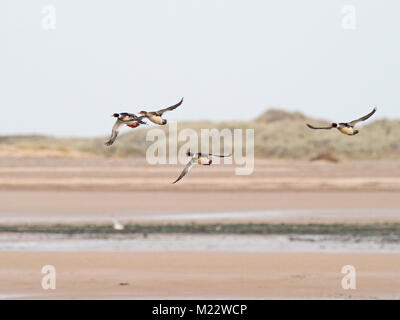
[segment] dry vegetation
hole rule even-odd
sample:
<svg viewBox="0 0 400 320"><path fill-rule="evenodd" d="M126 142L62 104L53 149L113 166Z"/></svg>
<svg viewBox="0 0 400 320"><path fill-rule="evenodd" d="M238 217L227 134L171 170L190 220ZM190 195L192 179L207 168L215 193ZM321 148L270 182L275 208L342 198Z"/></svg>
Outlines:
<svg viewBox="0 0 400 320"><path fill-rule="evenodd" d="M184 122L178 124L178 131L189 128L198 132L202 129L210 129L215 128L221 130L226 128L231 131L236 128L245 129L255 129L255 156L261 158L290 159L324 159L330 161L334 159L400 159L400 120L384 120L370 121L364 126L360 126L361 131L359 135L352 137L345 136L333 130L329 131L312 131L305 126L305 122L312 122L316 124L324 124L328 122L309 118L298 112L290 112L274 109L270 109L253 121L241 122L237 121L223 122ZM145 156L146 147L154 142L146 141L146 134L151 127L137 129L123 132L113 146L109 148L104 146L103 142L105 138L57 138L45 136L10 136L0 137L0 156L7 154L26 156L30 154L34 156L69 156L73 157L93 155L102 156ZM168 132L168 126L157 128ZM107 127L104 132L108 134Z"/></svg>

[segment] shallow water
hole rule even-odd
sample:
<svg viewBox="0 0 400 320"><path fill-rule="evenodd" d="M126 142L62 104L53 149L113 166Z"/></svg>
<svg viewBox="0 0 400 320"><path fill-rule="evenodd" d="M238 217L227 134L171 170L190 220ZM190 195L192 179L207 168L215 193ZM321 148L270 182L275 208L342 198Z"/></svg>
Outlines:
<svg viewBox="0 0 400 320"><path fill-rule="evenodd" d="M105 236L81 235L70 236L66 235L3 233L0 237L0 251L7 251L191 251L230 252L329 252L336 253L340 252L347 253L400 253L400 241L396 240L377 237L362 237L358 238L345 236L285 235L202 235L172 234L129 235L109 235Z"/></svg>
<svg viewBox="0 0 400 320"><path fill-rule="evenodd" d="M180 213L170 214L152 213L140 214L136 213L130 214L119 214L115 212L101 215L82 215L80 216L65 214L61 216L25 217L17 217L12 213L0 213L0 223L107 223L111 223L112 218L118 218L119 221L126 223L126 222L149 221L154 222L161 221L182 222L189 221L193 222L208 220L234 219L240 221L265 220L287 220L287 221L300 219L313 220L320 220L339 219L344 221L349 220L353 221L359 219L378 219L382 221L396 219L400 219L400 209L393 209L372 208L368 209L313 209L291 210L271 210L239 212L217 212L211 213L207 212L191 213Z"/></svg>
<svg viewBox="0 0 400 320"><path fill-rule="evenodd" d="M305 209L303 210L267 210L261 211L239 212L209 213L191 213L168 215L156 216L152 217L153 219L178 220L198 220L219 219L223 218L228 219L245 219L254 218L258 219L289 218L299 219L304 218L343 218L347 219L362 218L393 218L400 217L400 209L319 209L315 210Z"/></svg>
<svg viewBox="0 0 400 320"><path fill-rule="evenodd" d="M41 296L39 295L31 295L19 293L9 293L11 294L5 293L7 294L0 293L0 300L9 299L21 299L26 297L35 296Z"/></svg>

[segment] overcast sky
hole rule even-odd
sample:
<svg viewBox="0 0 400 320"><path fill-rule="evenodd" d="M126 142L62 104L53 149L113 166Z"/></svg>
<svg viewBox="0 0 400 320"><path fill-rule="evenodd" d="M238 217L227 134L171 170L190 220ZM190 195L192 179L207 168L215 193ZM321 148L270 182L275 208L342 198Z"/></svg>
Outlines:
<svg viewBox="0 0 400 320"><path fill-rule="evenodd" d="M349 121L370 111L370 106L376 104L379 108L376 118L388 117L400 119L400 18L400 2L396 0L325 1L317 0L148 0L144 1L120 0L1 0L0 5L0 135L38 133L66 136L108 135L113 122L109 115L120 111L137 112L143 109L156 109L176 103L183 95L186 99L180 108L166 115L169 120L213 120L250 119L256 117L270 107L298 110L312 116L339 121ZM344 5L353 5L356 10L355 29L343 29ZM53 26L48 5L55 6L55 29L45 29Z"/></svg>

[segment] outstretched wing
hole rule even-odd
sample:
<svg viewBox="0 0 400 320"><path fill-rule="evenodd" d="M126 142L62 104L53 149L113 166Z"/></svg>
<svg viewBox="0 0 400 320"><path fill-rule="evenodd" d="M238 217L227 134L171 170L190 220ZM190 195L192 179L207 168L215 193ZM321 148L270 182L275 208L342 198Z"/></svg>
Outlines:
<svg viewBox="0 0 400 320"><path fill-rule="evenodd" d="M172 183L174 184L183 178L190 170L196 162L195 163L194 158L191 158L189 162L187 164L184 169L181 173L180 176Z"/></svg>
<svg viewBox="0 0 400 320"><path fill-rule="evenodd" d="M180 106L183 102L183 97L178 103L174 105L167 108L156 111L156 114L160 116L164 113L168 111L174 110L175 109Z"/></svg>
<svg viewBox="0 0 400 320"><path fill-rule="evenodd" d="M309 124L305 124L311 129L318 130L327 130L332 129L332 126L326 127L316 127Z"/></svg>
<svg viewBox="0 0 400 320"><path fill-rule="evenodd" d="M146 116L137 116L134 114L129 114L130 118L123 120L119 119L119 121L122 123L120 124L125 123L131 123L132 121L136 121L141 124L148 124L141 119L146 118Z"/></svg>
<svg viewBox="0 0 400 320"><path fill-rule="evenodd" d="M147 125L147 122L141 120L144 118L146 118L146 116L138 116L140 117L136 117L136 120L141 124Z"/></svg>
<svg viewBox="0 0 400 320"><path fill-rule="evenodd" d="M232 154L224 155L219 155L211 154L207 154L210 156L217 157L221 157L221 158L225 157L229 157L233 155Z"/></svg>
<svg viewBox="0 0 400 320"><path fill-rule="evenodd" d="M377 111L377 107L373 107L375 108L368 114L356 120L354 120L348 123L351 127L353 127L358 123L364 121L368 119Z"/></svg>
<svg viewBox="0 0 400 320"><path fill-rule="evenodd" d="M105 145L109 146L113 144L117 137L119 132L118 133L118 129L122 124L122 122L118 119L114 125L112 129L112 133L110 137L105 143Z"/></svg>

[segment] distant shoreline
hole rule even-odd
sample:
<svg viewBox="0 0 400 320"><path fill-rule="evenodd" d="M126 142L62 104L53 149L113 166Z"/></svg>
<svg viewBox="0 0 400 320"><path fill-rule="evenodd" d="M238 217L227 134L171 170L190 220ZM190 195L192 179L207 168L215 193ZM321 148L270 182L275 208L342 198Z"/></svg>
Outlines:
<svg viewBox="0 0 400 320"><path fill-rule="evenodd" d="M255 129L254 147L255 157L265 159L305 160L318 159L334 162L339 162L345 160L378 160L382 159L400 160L400 119L374 119L359 127L360 134L353 137L343 136L339 132L326 130L316 132L306 127L306 123L323 126L328 124L332 121L311 118L299 112L290 112L278 109L269 109L257 118L249 121L221 121L217 122L205 121L183 121L178 123L178 130L189 129L199 132L203 129L243 129ZM105 147L104 142L111 131L112 122L109 127L104 128L104 137L57 137L45 135L20 135L0 136L0 157L48 157L66 157L77 158L100 157L145 157L147 148L154 142L146 141L146 135L153 127L132 129L124 128L114 145L110 147ZM168 136L168 125L155 128L165 131ZM180 141L177 147L181 147L186 141ZM243 149L244 145L235 146Z"/></svg>

